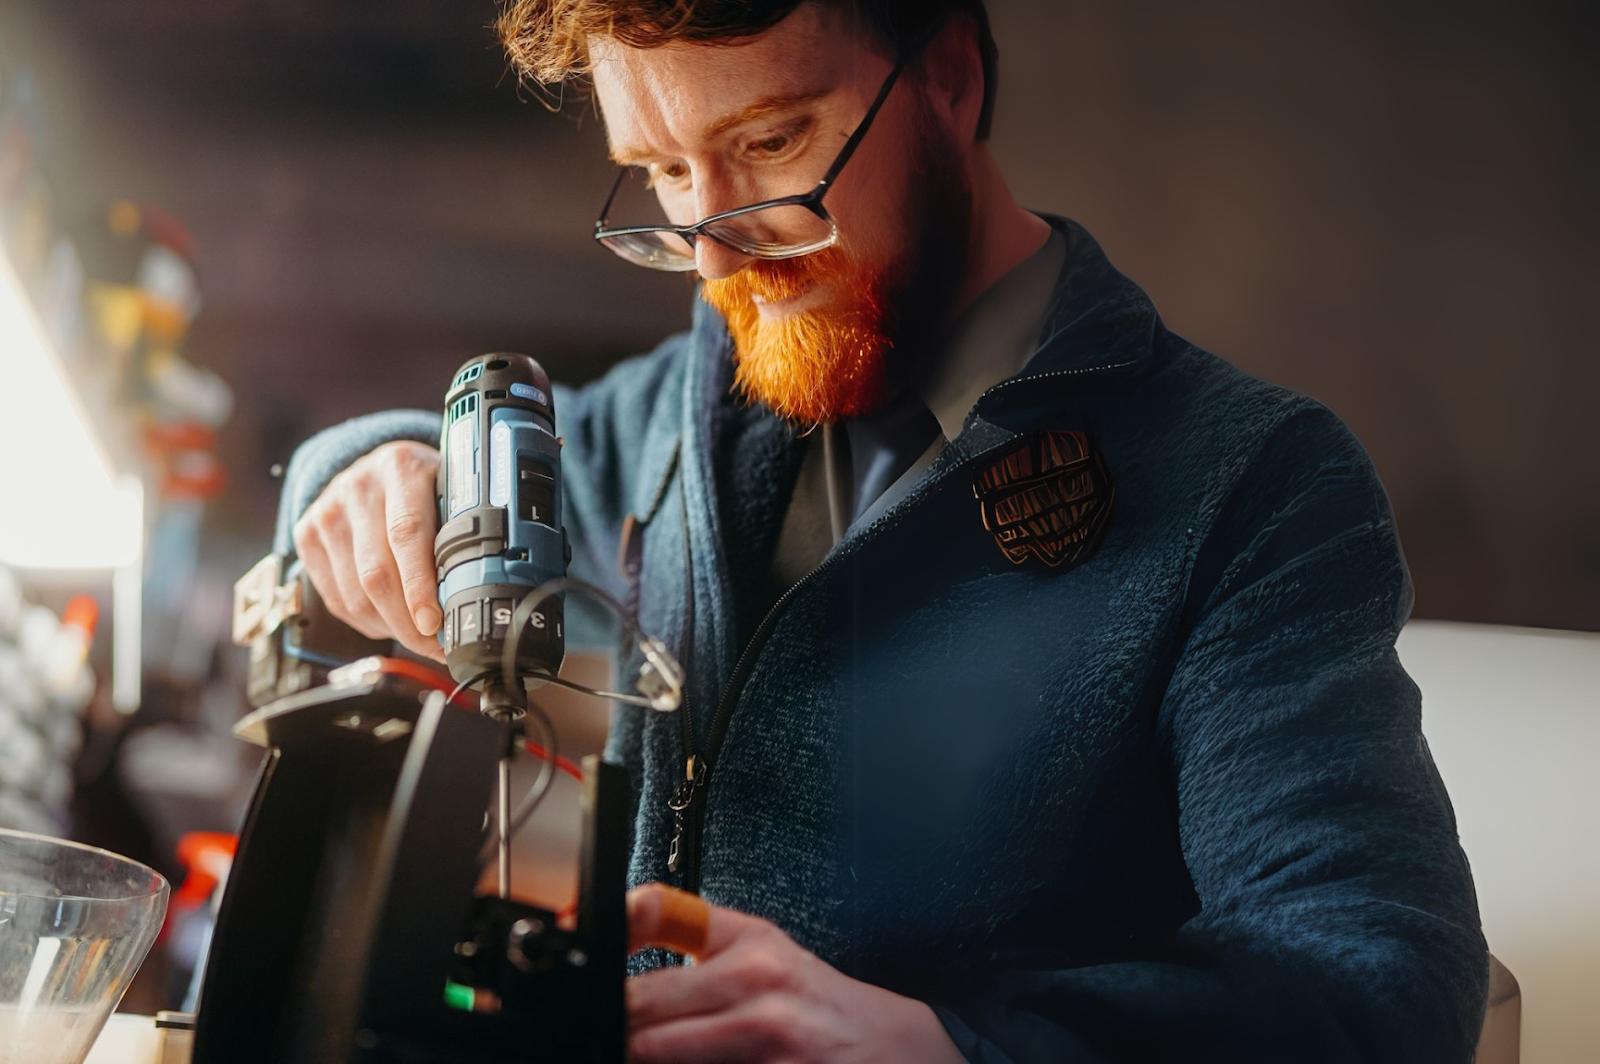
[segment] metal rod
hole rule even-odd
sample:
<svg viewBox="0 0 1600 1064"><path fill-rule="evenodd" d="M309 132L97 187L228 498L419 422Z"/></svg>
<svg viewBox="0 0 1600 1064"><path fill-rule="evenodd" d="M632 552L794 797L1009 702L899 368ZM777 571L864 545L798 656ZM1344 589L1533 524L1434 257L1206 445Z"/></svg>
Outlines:
<svg viewBox="0 0 1600 1064"><path fill-rule="evenodd" d="M497 806L498 836L498 888L501 899L510 899L510 823L511 819L510 798L510 780L511 758L507 755L499 763Z"/></svg>

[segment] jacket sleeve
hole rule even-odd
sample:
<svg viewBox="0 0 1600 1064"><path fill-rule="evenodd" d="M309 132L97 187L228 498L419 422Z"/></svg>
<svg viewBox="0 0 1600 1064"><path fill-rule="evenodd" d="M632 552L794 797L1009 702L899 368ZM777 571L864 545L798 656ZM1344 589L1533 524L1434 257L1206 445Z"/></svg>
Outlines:
<svg viewBox="0 0 1600 1064"><path fill-rule="evenodd" d="M1274 434L1225 503L1196 563L1186 634L1161 706L1157 740L1176 788L1179 836L1200 909L1159 956L1075 968L1042 954L990 955L978 976L935 1008L963 1055L976 1063L1150 1060L1470 1062L1485 1008L1489 966L1467 862L1459 847L1451 807L1420 730L1420 694L1398 662L1393 643L1411 605L1411 591L1386 497L1363 450L1335 416L1310 403Z"/></svg>
<svg viewBox="0 0 1600 1064"><path fill-rule="evenodd" d="M600 378L578 388L553 385L558 434L562 437L563 520L572 550L570 573L617 592L616 550L620 527L655 435L651 432L663 413L676 413L669 403L659 403L684 342L682 336L670 338L651 353L624 360ZM275 552L293 554L292 527L338 472L382 444L405 439L439 446L442 418L436 411L396 410L360 416L320 432L297 447L285 475L274 539ZM570 646L608 646L614 642L611 619L580 598L568 605L568 642Z"/></svg>
<svg viewBox="0 0 1600 1064"><path fill-rule="evenodd" d="M442 419L438 413L419 410L393 410L361 416L323 430L302 443L296 450L285 472L275 529L273 551L287 555L294 554L293 529L300 516L317 498L338 473L361 457L383 444L404 439L438 446Z"/></svg>

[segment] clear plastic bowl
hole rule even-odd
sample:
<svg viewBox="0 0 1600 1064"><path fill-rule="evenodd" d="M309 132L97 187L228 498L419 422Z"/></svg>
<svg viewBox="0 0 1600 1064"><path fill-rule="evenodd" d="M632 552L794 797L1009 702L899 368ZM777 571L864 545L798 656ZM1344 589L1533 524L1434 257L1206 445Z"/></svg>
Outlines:
<svg viewBox="0 0 1600 1064"><path fill-rule="evenodd" d="M0 829L0 1062L23 1064L81 1064L151 946L164 918L169 894L168 882L149 867L100 849L28 833Z"/></svg>

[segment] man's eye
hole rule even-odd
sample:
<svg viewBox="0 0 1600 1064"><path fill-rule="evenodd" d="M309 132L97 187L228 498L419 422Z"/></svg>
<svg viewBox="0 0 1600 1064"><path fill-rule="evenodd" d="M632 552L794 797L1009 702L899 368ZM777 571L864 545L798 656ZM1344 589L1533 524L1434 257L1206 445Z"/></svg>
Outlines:
<svg viewBox="0 0 1600 1064"><path fill-rule="evenodd" d="M787 124L783 127L760 138L749 142L745 150L750 155L766 159L774 158L791 154L811 125L811 119L806 119Z"/></svg>
<svg viewBox="0 0 1600 1064"><path fill-rule="evenodd" d="M680 162L666 164L653 164L649 167L648 176L648 184L653 187L660 183L674 183L682 180L688 176L688 167Z"/></svg>

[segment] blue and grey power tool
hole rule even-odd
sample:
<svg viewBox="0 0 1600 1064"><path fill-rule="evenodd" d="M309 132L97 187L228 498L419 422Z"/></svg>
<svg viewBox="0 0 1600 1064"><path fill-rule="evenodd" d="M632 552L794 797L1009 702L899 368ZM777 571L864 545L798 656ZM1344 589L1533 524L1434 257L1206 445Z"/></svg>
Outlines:
<svg viewBox="0 0 1600 1064"><path fill-rule="evenodd" d="M467 361L454 376L446 398L437 485L441 523L434 545L443 618L439 635L452 676L464 686L483 682L482 707L487 714L509 717L520 715L524 692L510 689L501 662L518 605L534 588L565 576L570 553L562 521L560 454L548 376L534 359L520 354L489 354ZM564 658L563 597L557 593L538 601L516 643L514 679L557 674Z"/></svg>

